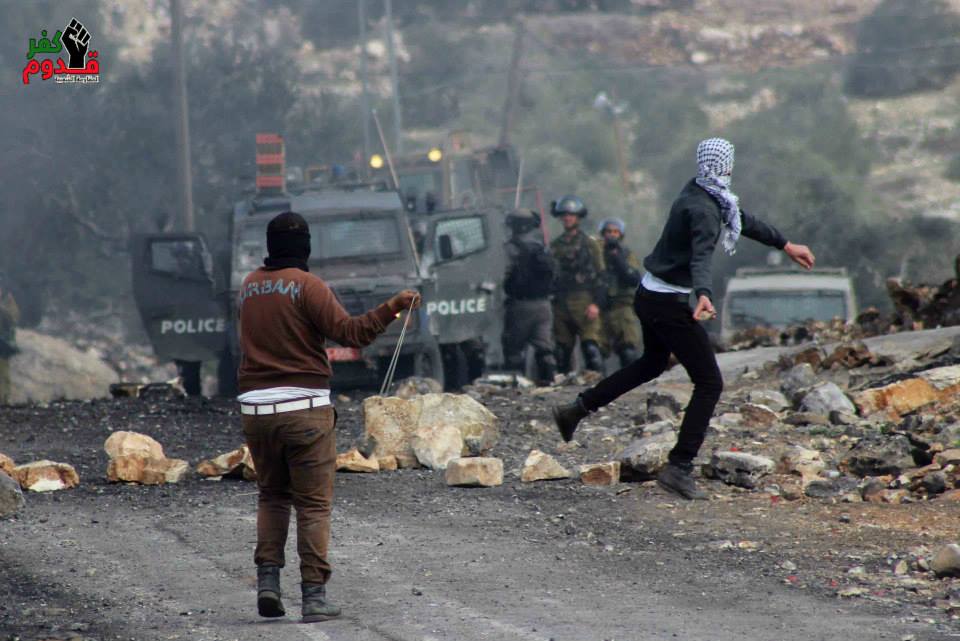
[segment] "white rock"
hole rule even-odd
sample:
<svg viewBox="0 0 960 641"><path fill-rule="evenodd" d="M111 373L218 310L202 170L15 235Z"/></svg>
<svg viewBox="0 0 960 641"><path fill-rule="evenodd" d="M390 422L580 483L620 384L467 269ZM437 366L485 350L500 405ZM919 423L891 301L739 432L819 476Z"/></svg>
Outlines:
<svg viewBox="0 0 960 641"><path fill-rule="evenodd" d="M144 456L159 459L165 458L161 444L151 437L140 433L128 431L118 431L111 434L104 443L104 448L110 459L131 454L140 454Z"/></svg>
<svg viewBox="0 0 960 641"><path fill-rule="evenodd" d="M410 441L417 428L422 408L422 402L419 396L408 400L395 397L372 396L365 399L363 403L364 437L371 441L373 446L371 456L395 455L414 456Z"/></svg>
<svg viewBox="0 0 960 641"><path fill-rule="evenodd" d="M551 480L569 478L570 472L560 464L552 456L534 448L528 455L525 461L521 474L521 482L531 482L543 480Z"/></svg>
<svg viewBox="0 0 960 641"><path fill-rule="evenodd" d="M856 415L856 406L835 383L828 382L818 385L805 395L800 405L800 411L827 416L833 411L837 411Z"/></svg>
<svg viewBox="0 0 960 641"><path fill-rule="evenodd" d="M825 470L825 464L819 451L796 446L789 446L780 453L777 471L784 474L795 474L801 476L803 483L807 483L819 477L821 471Z"/></svg>
<svg viewBox="0 0 960 641"><path fill-rule="evenodd" d="M225 476L239 476L247 480L256 480L255 466L248 447L244 444L240 448L208 460L203 461L196 466L197 473L204 477Z"/></svg>
<svg viewBox="0 0 960 641"><path fill-rule="evenodd" d="M14 470L14 477L23 489L38 492L53 491L72 488L79 484L79 477L76 471L71 465L47 460L42 460L18 466Z"/></svg>
<svg viewBox="0 0 960 641"><path fill-rule="evenodd" d="M670 420L661 420L643 425L642 430L643 437L649 437L667 433L675 435L676 431L676 427L674 422Z"/></svg>
<svg viewBox="0 0 960 641"><path fill-rule="evenodd" d="M499 437L498 418L479 402L468 396L460 394L427 394L422 397L422 410L419 418L417 430L441 426L454 426L459 429L464 442L462 455L478 456L487 452L495 445Z"/></svg>
<svg viewBox="0 0 960 641"><path fill-rule="evenodd" d="M179 482L189 470L189 465L187 461L178 459L158 458L138 453L130 453L112 458L108 464L107 475L108 480L112 482L130 482L148 485L156 485Z"/></svg>
<svg viewBox="0 0 960 641"><path fill-rule="evenodd" d="M374 473L380 471L379 460L377 457L366 458L354 447L347 451L338 455L336 459L336 471L344 471L366 473Z"/></svg>
<svg viewBox="0 0 960 641"><path fill-rule="evenodd" d="M776 412L785 410L790 407L790 403L784 394L776 390L763 389L761 390L753 390L748 393L747 400L752 403L763 405Z"/></svg>
<svg viewBox="0 0 960 641"><path fill-rule="evenodd" d="M493 447L499 437L498 418L478 402L469 396L460 394L431 394L418 395L408 400L392 397L370 397L363 402L364 422L364 435L370 444L370 455L377 457L389 455L414 455L412 444L414 435L423 428L437 428L441 426L453 426L459 430L462 441L460 454L483 454Z"/></svg>
<svg viewBox="0 0 960 641"><path fill-rule="evenodd" d="M380 471L394 471L398 469L399 465L398 458L394 455L387 455L374 459L376 460Z"/></svg>
<svg viewBox="0 0 960 641"><path fill-rule="evenodd" d="M794 395L803 390L816 384L817 379L812 366L808 363L801 363L783 372L780 377L781 383L781 389L788 398L794 398Z"/></svg>
<svg viewBox="0 0 960 641"><path fill-rule="evenodd" d="M464 441L459 428L451 424L435 424L422 427L418 429L411 440L412 449L419 463L431 469L445 469L450 461L461 456L464 446Z"/></svg>
<svg viewBox="0 0 960 641"><path fill-rule="evenodd" d="M728 484L752 489L758 486L760 479L773 471L775 462L766 457L740 452L721 451L713 453L710 463L703 466L704 475L710 478L718 478Z"/></svg>
<svg viewBox="0 0 960 641"><path fill-rule="evenodd" d="M956 544L949 544L936 552L930 564L930 568L940 577L951 576L960 576L960 545Z"/></svg>
<svg viewBox="0 0 960 641"><path fill-rule="evenodd" d="M918 377L927 381L936 389L941 392L960 385L960 365L954 365L926 370L918 374Z"/></svg>
<svg viewBox="0 0 960 641"><path fill-rule="evenodd" d="M491 487L498 486L503 483L503 464L501 459L490 457L469 457L467 458L456 458L448 462L445 473L445 483L450 486L468 486Z"/></svg>
<svg viewBox="0 0 960 641"><path fill-rule="evenodd" d="M769 427L775 424L779 421L778 415L771 409L767 406L755 403L744 403L738 408L741 416L741 425L745 427L754 428Z"/></svg>
<svg viewBox="0 0 960 641"><path fill-rule="evenodd" d="M637 481L642 481L654 479L667 463L668 454L676 443L676 433L671 430L633 441L626 448L615 456L620 464L620 473L624 480Z"/></svg>

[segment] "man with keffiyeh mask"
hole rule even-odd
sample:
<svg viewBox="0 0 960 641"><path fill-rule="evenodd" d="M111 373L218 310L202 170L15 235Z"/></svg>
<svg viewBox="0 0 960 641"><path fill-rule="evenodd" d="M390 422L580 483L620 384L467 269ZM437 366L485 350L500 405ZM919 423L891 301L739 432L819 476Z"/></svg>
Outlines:
<svg viewBox="0 0 960 641"><path fill-rule="evenodd" d="M662 487L686 499L705 499L707 494L698 488L693 479L693 462L703 442L710 419L723 387L722 377L705 329L697 322L714 318L711 268L712 256L718 240L729 255L734 255L740 235L784 251L792 260L808 270L814 266L815 257L808 247L791 243L775 228L743 211L736 195L730 190L735 146L721 138L711 138L701 142L697 149L697 176L688 182L672 205L658 243L644 261L646 271L636 292L634 310L640 319L644 346L643 356L582 392L572 403L553 407L553 416L564 440L570 441L580 419L636 387L657 377L666 370L671 353L675 355L694 383L694 390L681 424L677 442L657 480ZM689 301L690 293L696 296L696 307L691 311Z"/></svg>

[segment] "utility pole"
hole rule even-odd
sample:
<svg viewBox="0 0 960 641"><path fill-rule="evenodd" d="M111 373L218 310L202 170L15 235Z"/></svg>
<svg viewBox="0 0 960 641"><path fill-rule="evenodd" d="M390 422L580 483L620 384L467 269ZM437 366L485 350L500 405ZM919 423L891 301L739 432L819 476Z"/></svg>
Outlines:
<svg viewBox="0 0 960 641"><path fill-rule="evenodd" d="M371 142L369 122L370 118L370 110L366 50L367 46L366 25L366 0L358 0L359 39L360 55L360 71L362 87L361 103L363 138L363 173L369 173L369 160L371 153Z"/></svg>
<svg viewBox="0 0 960 641"><path fill-rule="evenodd" d="M514 110L519 89L519 67L522 56L524 29L525 29L523 21L517 21L508 78L507 94L503 109L501 129L498 143L500 147L505 146L508 142L514 114Z"/></svg>
<svg viewBox="0 0 960 641"><path fill-rule="evenodd" d="M181 212L181 220L184 231L193 231L195 227L194 220L192 190L192 175L190 153L190 142L185 64L183 52L182 23L182 8L180 0L170 0L172 48L176 128L177 128L177 165L179 188L179 204Z"/></svg>
<svg viewBox="0 0 960 641"><path fill-rule="evenodd" d="M394 42L392 7L392 0L385 0L385 23L386 41L392 86L393 102L393 109L395 136L394 152L398 155L402 154L402 118L400 106L398 87L398 76Z"/></svg>

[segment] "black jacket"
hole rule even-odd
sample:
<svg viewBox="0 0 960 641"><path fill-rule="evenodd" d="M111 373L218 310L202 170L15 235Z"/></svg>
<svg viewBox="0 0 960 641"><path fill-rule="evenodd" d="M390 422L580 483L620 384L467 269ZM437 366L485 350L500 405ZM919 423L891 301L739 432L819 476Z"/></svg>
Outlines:
<svg viewBox="0 0 960 641"><path fill-rule="evenodd" d="M660 238L653 250L643 261L645 269L664 281L682 287L691 287L697 296L705 295L712 299L712 281L711 268L712 256L723 229L720 206L708 192L691 180L685 186L673 204ZM787 241L776 228L748 214L741 207L742 235L769 246L782 249Z"/></svg>

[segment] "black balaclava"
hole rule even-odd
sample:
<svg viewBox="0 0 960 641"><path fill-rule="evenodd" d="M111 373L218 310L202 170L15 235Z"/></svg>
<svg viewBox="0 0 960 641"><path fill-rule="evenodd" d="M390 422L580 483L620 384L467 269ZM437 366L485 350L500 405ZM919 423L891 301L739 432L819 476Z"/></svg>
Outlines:
<svg viewBox="0 0 960 641"><path fill-rule="evenodd" d="M270 269L297 268L309 272L308 261L311 249L309 228L304 218L296 213L288 211L275 216L267 225L267 247L269 255L264 259L265 266Z"/></svg>

